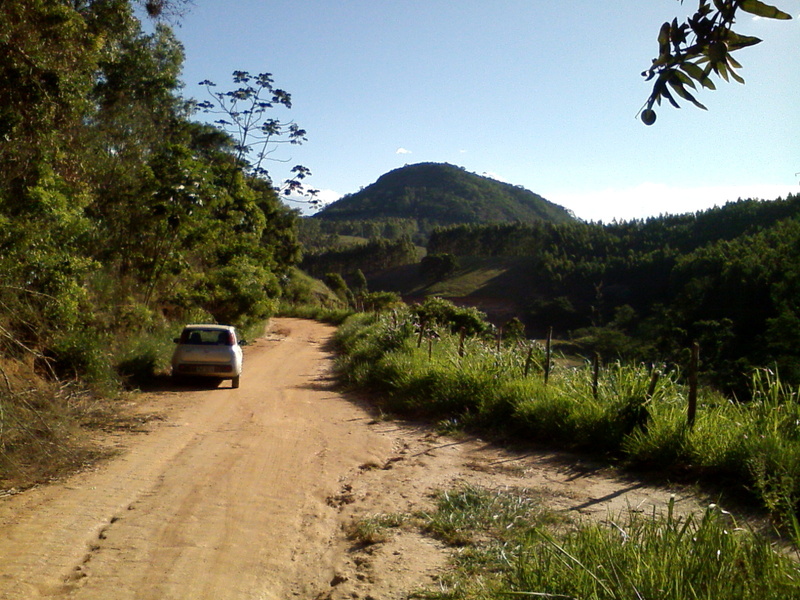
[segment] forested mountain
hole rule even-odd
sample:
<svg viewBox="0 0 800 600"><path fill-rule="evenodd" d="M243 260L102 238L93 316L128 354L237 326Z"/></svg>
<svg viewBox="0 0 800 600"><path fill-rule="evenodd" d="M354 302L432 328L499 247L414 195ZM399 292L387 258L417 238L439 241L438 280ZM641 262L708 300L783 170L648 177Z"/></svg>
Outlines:
<svg viewBox="0 0 800 600"><path fill-rule="evenodd" d="M394 219L414 220L422 231L428 232L435 226L465 223L510 222L532 223L540 221L562 223L574 220L570 212L525 189L474 174L453 165L433 163L421 163L400 168L383 175L373 184L358 192L338 200L315 215L314 219L329 221L384 221Z"/></svg>

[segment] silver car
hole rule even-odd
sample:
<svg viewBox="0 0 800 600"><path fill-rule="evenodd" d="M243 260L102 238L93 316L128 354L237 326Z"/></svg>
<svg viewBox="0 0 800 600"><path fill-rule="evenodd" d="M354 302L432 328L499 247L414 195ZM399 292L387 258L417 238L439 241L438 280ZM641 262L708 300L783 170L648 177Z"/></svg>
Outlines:
<svg viewBox="0 0 800 600"><path fill-rule="evenodd" d="M231 380L233 388L239 388L243 359L235 328L227 325L207 324L189 324L184 327L180 337L173 340L177 345L171 360L173 377L194 376Z"/></svg>

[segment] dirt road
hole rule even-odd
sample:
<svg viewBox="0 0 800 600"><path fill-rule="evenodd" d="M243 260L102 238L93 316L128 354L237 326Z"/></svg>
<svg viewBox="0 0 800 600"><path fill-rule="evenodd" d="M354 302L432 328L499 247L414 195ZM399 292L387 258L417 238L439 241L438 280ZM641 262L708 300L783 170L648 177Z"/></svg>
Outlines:
<svg viewBox="0 0 800 600"><path fill-rule="evenodd" d="M670 493L616 478L559 454L512 454L474 439L453 440L436 436L424 427L373 418L365 408L333 391L329 377L332 356L323 348L334 329L305 320L275 319L266 337L247 347L241 388L165 390L142 398L139 411L162 414L146 435L125 435L114 441L120 448L120 456L65 481L0 498L0 599L71 598L83 600L342 598L397 599L416 587L432 584L447 560L447 549L413 532L402 532L378 547L360 548L346 537L347 524L374 513L422 510L430 505L432 492L465 482L490 487L512 486L543 490L552 506L573 514L649 508L667 500ZM692 499L680 497L678 503L691 505Z"/></svg>

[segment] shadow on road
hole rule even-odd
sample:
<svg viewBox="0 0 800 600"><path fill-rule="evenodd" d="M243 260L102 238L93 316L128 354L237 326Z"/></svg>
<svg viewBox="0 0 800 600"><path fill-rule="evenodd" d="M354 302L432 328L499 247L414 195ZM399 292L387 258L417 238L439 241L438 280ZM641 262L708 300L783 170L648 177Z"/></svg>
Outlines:
<svg viewBox="0 0 800 600"><path fill-rule="evenodd" d="M230 387L230 381L204 377L183 377L176 379L169 375L156 375L150 379L137 382L136 387L143 392L164 392L195 391L205 391L218 388L221 389Z"/></svg>

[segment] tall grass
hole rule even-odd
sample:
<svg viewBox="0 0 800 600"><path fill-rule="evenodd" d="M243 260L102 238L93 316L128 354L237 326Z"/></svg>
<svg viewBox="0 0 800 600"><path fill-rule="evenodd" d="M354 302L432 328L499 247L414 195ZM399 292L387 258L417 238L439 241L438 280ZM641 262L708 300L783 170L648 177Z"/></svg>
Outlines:
<svg viewBox="0 0 800 600"><path fill-rule="evenodd" d="M281 303L277 312L277 316L286 317L291 317L316 320L322 322L336 325L340 324L353 314L352 309L327 307L311 304L297 304Z"/></svg>
<svg viewBox="0 0 800 600"><path fill-rule="evenodd" d="M28 347L4 329L6 347L0 358L0 488L23 488L69 473L106 452L92 443L91 430L128 427L128 417L123 414L123 403L118 402L125 390L139 386L167 368L174 345L171 340L180 330L180 324L171 324L146 307L131 303L115 308L121 315L106 315L108 322L102 320L54 332L46 351ZM118 318L125 323L125 327L113 328L107 324Z"/></svg>
<svg viewBox="0 0 800 600"><path fill-rule="evenodd" d="M438 590L418 593L414 596L442 600L472 599L545 598L608 600L656 599L661 600L738 600L745 598L776 600L800 597L800 568L797 561L772 546L770 542L751 530L739 526L731 515L713 504L700 514L677 515L672 499L666 511L641 514L630 511L598 521L572 522L544 507L534 498L514 492L467 487L439 493L435 510L418 515L423 530L458 549L454 571L441 578Z"/></svg>
<svg viewBox="0 0 800 600"><path fill-rule="evenodd" d="M700 391L694 427L687 426L687 391L677 371L663 373L654 388L650 389L652 369L643 365L615 363L603 368L595 389L590 365L579 367L555 366L546 385L542 376L544 352L515 344L498 345L495 339L466 338L449 333L446 327L421 332L410 311L399 310L383 315L358 315L345 322L336 336L343 353L338 362L342 379L351 385L381 391L389 410L459 423L464 426L494 429L551 446L602 453L638 467L688 473L733 486L758 498L765 508L790 520L800 504L800 405L797 390L786 387L775 374L762 369L752 374L753 400L743 404L706 389ZM526 368L529 356L533 356L533 368Z"/></svg>
<svg viewBox="0 0 800 600"><path fill-rule="evenodd" d="M0 490L28 487L34 483L46 481L64 471L75 469L88 457L89 451L81 445L80 433L77 421L74 417L73 402L80 391L69 385L60 385L36 376L24 362L10 359L0 362Z"/></svg>
<svg viewBox="0 0 800 600"><path fill-rule="evenodd" d="M573 598L620 599L635 598L732 600L745 598L782 599L797 597L800 592L800 572L796 563L776 552L769 543L749 530L740 528L716 506L710 506L702 516L679 517L672 513L663 516L643 517L630 512L621 523L591 523L557 537L540 529L531 534L508 582L511 588L518 591L561 595Z"/></svg>

